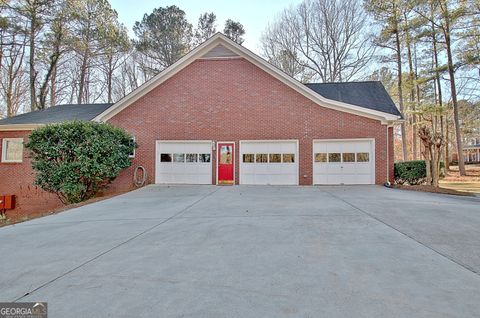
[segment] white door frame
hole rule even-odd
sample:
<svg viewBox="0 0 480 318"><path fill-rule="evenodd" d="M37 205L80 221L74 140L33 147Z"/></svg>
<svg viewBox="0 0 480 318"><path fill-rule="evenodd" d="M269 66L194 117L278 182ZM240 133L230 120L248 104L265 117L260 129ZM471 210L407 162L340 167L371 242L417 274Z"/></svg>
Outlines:
<svg viewBox="0 0 480 318"><path fill-rule="evenodd" d="M160 143L210 143L212 146L214 141L210 140L155 140L155 152L154 156L155 172L155 184L159 184L158 179L157 181L158 169L158 165L160 161L159 144ZM211 160L210 162L213 167L213 151L210 146L210 150Z"/></svg>
<svg viewBox="0 0 480 318"><path fill-rule="evenodd" d="M370 141L372 146L372 160L370 160L370 162L372 166L373 175L372 176L372 184L375 184L376 178L376 164L375 159L376 153L375 138L349 138L345 139L313 139L312 142L312 185L315 185L314 174L315 157L314 148L316 142L344 142L353 141Z"/></svg>
<svg viewBox="0 0 480 318"><path fill-rule="evenodd" d="M242 143L252 143L256 142L261 143L272 143L291 142L295 142L296 144L296 157L298 158L295 158L297 166L296 181L296 185L299 185L300 159L299 144L299 140L297 139L279 139L267 140L261 139L263 140L240 140L239 143L239 170L241 165L241 160L243 160L244 159L240 157L242 149ZM242 184L241 179L241 172L240 170L239 177L239 184Z"/></svg>
<svg viewBox="0 0 480 318"><path fill-rule="evenodd" d="M234 181L233 185L237 184L236 183L236 177L235 172L236 174L236 167L235 169L236 164L236 160L235 162L236 156L236 143L233 141L217 141L216 144L215 158L216 164L216 185L218 185L218 167L219 163L218 156L219 152L218 145L221 143L232 143L234 148L233 149L233 175Z"/></svg>

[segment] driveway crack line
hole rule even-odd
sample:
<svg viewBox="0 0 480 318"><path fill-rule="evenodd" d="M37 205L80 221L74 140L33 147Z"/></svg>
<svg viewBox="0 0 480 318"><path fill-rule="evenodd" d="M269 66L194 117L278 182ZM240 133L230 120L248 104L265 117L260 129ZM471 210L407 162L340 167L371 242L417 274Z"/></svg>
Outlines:
<svg viewBox="0 0 480 318"><path fill-rule="evenodd" d="M13 300L13 302L17 302L26 297L43 288L64 277L105 255L122 246L151 231L163 224L164 224L180 215L184 213L203 200L212 195L221 189L221 186L216 189L208 193L192 203L173 215L152 226L137 234L122 242L99 254L75 267L52 279L30 291L19 297Z"/></svg>
<svg viewBox="0 0 480 318"><path fill-rule="evenodd" d="M454 263L475 274L480 276L480 272L477 271L473 268L456 260L448 255L437 250L416 239L416 238L387 223L381 219L370 213L353 204L338 196L326 190L320 190L327 193L333 197L345 203L353 208L358 211L379 222L396 231L426 248L445 258Z"/></svg>

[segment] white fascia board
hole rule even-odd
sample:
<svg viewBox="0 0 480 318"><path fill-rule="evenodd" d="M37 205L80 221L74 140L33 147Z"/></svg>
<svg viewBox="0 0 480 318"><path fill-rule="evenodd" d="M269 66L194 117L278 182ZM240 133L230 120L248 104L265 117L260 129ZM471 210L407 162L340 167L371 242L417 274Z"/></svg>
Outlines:
<svg viewBox="0 0 480 318"><path fill-rule="evenodd" d="M44 126L44 124L9 124L5 125L0 125L0 131L30 131L36 129L36 128Z"/></svg>

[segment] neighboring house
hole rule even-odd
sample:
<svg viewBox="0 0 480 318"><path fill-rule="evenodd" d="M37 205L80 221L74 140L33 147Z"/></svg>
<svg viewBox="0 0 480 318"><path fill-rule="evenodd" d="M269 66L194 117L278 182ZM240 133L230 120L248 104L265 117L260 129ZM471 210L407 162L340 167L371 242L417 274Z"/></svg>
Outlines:
<svg viewBox="0 0 480 318"><path fill-rule="evenodd" d="M464 144L464 150L463 148L464 158L464 162L467 163L480 163L480 137L472 137L468 142ZM458 158L457 153L453 153L452 156L452 160L454 161L458 161Z"/></svg>
<svg viewBox="0 0 480 318"><path fill-rule="evenodd" d="M134 136L139 148L135 151L132 167L123 172L110 187L111 192L133 189L133 172L136 166L144 166L148 174L148 183L309 185L316 184L382 184L393 179L393 124L401 120L401 115L380 82L367 82L314 84L302 84L243 47L217 33L217 34L115 104L57 106L41 111L21 115L0 121L0 132L2 160L0 164L0 194L17 194L20 213L29 213L37 209L44 210L60 203L51 196L32 186L33 174L27 154L22 148L22 142L26 140L31 130L41 125L77 119L110 123L123 128Z"/></svg>

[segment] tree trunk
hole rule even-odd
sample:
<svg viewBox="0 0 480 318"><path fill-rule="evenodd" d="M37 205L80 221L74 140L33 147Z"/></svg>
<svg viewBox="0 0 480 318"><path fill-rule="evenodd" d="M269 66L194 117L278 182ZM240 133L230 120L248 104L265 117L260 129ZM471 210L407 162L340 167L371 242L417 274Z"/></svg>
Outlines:
<svg viewBox="0 0 480 318"><path fill-rule="evenodd" d="M451 95L453 106L454 118L454 122L456 138L457 148L458 162L459 172L462 177L466 175L464 162L463 147L463 143L460 124L458 105L456 88L455 77L455 72L451 47L450 28L449 21L449 17L447 13L445 15L445 25L443 29L445 39L447 55L447 61L448 69L450 80L451 91Z"/></svg>
<svg viewBox="0 0 480 318"><path fill-rule="evenodd" d="M113 69L112 63L113 65L113 57L111 54L108 59L108 68L107 83L107 87L108 103L112 103L113 98L112 97L112 92L113 72L112 67Z"/></svg>
<svg viewBox="0 0 480 318"><path fill-rule="evenodd" d="M407 55L409 70L409 79L411 87L410 90L410 102L413 113L415 110L415 81L416 79L414 71L413 63L413 59L411 45L411 41L409 29L407 13L404 10L404 16L406 28L405 28ZM416 121L416 115L412 114L411 122L412 138L412 159L415 160L418 158L417 149L417 144Z"/></svg>
<svg viewBox="0 0 480 318"><path fill-rule="evenodd" d="M50 79L56 67L58 60L60 56L60 51L58 47L57 47L52 55L50 59L51 60L49 69L48 70L46 75L45 76L44 81L41 87L40 86L39 99L39 103L38 108L41 109L45 109L46 107L46 103L48 92L48 86L50 82Z"/></svg>
<svg viewBox="0 0 480 318"><path fill-rule="evenodd" d="M84 101L85 85L87 69L88 56L88 52L89 51L85 50L83 55L81 68L80 73L80 77L78 89L78 94L77 103L80 104Z"/></svg>
<svg viewBox="0 0 480 318"><path fill-rule="evenodd" d="M33 14L30 21L29 40L30 49L29 52L29 73L30 95L30 100L31 106L30 104L31 111L37 110L36 89L36 76L37 76L35 68L35 52L36 46L35 42L36 32L37 19L35 14Z"/></svg>
<svg viewBox="0 0 480 318"><path fill-rule="evenodd" d="M399 105L400 111L404 117L405 116L404 111L403 99L402 78L402 64L401 49L399 32L398 21L396 17L395 18L394 27L394 31L396 35L396 48L397 70L397 76L398 80L397 81L399 100ZM407 161L407 146L406 131L405 124L403 121L401 124L402 146L402 159Z"/></svg>
<svg viewBox="0 0 480 318"><path fill-rule="evenodd" d="M441 108L443 105L442 87L439 69L438 54L437 42L435 25L432 18L431 27L432 36L433 54L434 60L435 74L436 86L435 84L436 92L436 102ZM449 169L449 156L448 133L448 121L445 115L440 116L441 128L441 133L444 138L445 142L445 150L443 154L443 159L445 166L445 170L448 171ZM433 5L431 8L432 12L434 11Z"/></svg>
<svg viewBox="0 0 480 318"><path fill-rule="evenodd" d="M52 71L51 81L50 88L50 106L55 106L57 102L57 95L56 88L57 82L56 84L57 70L57 66L56 64Z"/></svg>

